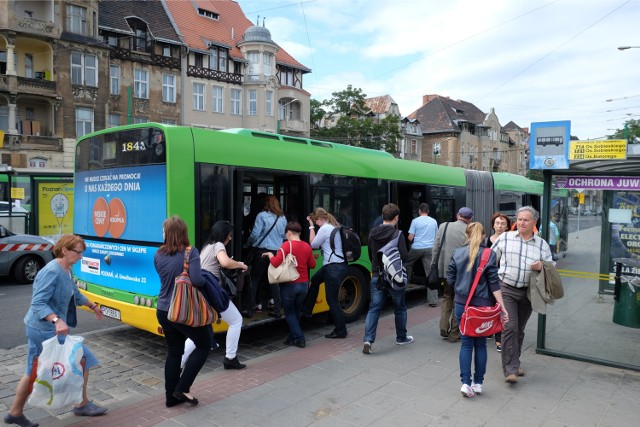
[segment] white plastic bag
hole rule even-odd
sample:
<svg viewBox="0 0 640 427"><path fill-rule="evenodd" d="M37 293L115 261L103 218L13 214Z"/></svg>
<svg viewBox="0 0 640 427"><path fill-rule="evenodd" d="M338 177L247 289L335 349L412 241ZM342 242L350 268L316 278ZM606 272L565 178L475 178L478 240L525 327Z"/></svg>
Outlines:
<svg viewBox="0 0 640 427"><path fill-rule="evenodd" d="M64 339L64 343L60 343L57 335L43 342L43 350L38 359L37 375L33 387L33 391L29 399L31 405L47 409L59 409L82 401L83 375L83 368L80 363L83 356L83 349L82 345L84 337L70 335L65 338L61 336L61 340Z"/></svg>

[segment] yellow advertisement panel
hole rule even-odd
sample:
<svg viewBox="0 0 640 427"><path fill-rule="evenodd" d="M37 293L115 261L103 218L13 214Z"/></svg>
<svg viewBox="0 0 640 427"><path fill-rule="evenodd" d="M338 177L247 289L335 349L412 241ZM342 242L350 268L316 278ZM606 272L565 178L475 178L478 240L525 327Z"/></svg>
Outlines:
<svg viewBox="0 0 640 427"><path fill-rule="evenodd" d="M594 140L592 141L571 141L569 156L569 160L610 160L614 159L623 160L627 158L627 140Z"/></svg>
<svg viewBox="0 0 640 427"><path fill-rule="evenodd" d="M73 232L73 183L69 182L62 183L58 182L39 182L37 186L38 214L38 227L37 234L43 237L48 237L56 241L63 234L69 234Z"/></svg>

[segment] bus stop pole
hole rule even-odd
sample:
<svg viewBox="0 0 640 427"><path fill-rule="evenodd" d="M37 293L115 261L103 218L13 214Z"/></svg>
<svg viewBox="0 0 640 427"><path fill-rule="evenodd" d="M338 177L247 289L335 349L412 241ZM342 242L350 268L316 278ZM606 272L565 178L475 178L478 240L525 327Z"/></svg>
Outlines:
<svg viewBox="0 0 640 427"><path fill-rule="evenodd" d="M551 201L552 189L551 187L552 183L552 170L543 170L543 198L541 218L541 230L542 228L541 237L546 241L548 241L549 231L549 225ZM537 349L545 349L546 315L542 314L538 314L537 343Z"/></svg>

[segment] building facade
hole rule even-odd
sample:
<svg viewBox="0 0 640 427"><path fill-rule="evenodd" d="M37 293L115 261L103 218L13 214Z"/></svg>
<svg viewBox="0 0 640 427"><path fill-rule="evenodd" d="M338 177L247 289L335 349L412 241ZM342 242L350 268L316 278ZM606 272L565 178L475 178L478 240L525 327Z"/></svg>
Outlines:
<svg viewBox="0 0 640 427"><path fill-rule="evenodd" d="M273 132L303 137L309 137L310 95L303 87L303 76L311 71L297 61L271 39L271 34L264 25L252 24L235 1L227 0L196 0L189 2L162 1L171 16L186 47L184 56L186 63L182 69L183 95L182 122L194 126L218 129L241 127L266 132Z"/></svg>
<svg viewBox="0 0 640 427"><path fill-rule="evenodd" d="M408 117L420 121L423 134L422 161L483 171L506 172L524 175L526 171L526 136L524 131L515 124L507 129L502 127L493 108L487 115L471 103L437 95L424 95L422 106Z"/></svg>

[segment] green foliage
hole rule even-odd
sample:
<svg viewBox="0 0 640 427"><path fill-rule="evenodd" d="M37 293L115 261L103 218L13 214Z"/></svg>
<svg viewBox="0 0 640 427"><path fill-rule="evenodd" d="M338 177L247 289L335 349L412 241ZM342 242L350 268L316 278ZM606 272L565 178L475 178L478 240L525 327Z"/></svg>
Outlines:
<svg viewBox="0 0 640 427"><path fill-rule="evenodd" d="M625 122L625 126L621 129L616 130L614 134L608 136L608 139L627 139L629 143L634 144L640 143L640 120L631 119Z"/></svg>
<svg viewBox="0 0 640 427"><path fill-rule="evenodd" d="M543 171L541 170L529 170L526 177L532 180L543 182L544 178L543 177Z"/></svg>
<svg viewBox="0 0 640 427"><path fill-rule="evenodd" d="M400 130L400 117L393 115L389 115L382 118L375 117L368 109L365 102L366 96L360 88L354 88L349 84L345 90L332 93L332 98L324 101L311 100L311 121L314 125L311 129L311 137L317 139L378 150L384 150L395 155L398 150L398 142L402 137ZM320 127L319 124L322 117L330 118L337 117L334 127Z"/></svg>

